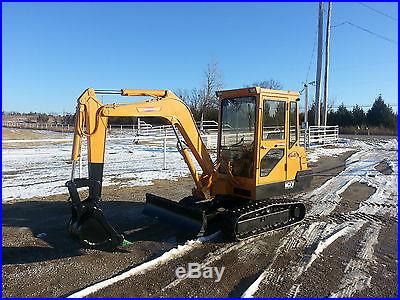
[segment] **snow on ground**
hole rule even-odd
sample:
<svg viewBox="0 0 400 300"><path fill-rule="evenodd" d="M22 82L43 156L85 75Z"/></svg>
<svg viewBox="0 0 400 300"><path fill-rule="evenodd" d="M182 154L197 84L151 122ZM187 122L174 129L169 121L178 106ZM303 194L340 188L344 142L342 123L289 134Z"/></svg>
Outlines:
<svg viewBox="0 0 400 300"><path fill-rule="evenodd" d="M56 194L67 193L65 182L71 178L71 165L69 161L71 154L72 144L47 144L33 148L2 149L3 164L2 185L3 203L12 199L28 199L34 197L42 197ZM106 156L104 170L104 186L112 185L127 186L150 185L154 179L163 179L176 180L180 177L190 174L180 154L173 148L167 148L166 170L163 170L163 148L155 146L136 145L128 140L109 141L106 147ZM83 147L83 172L82 177L87 176L86 147ZM79 166L76 170L76 177L79 177Z"/></svg>
<svg viewBox="0 0 400 300"><path fill-rule="evenodd" d="M398 162L397 157L398 144L396 139L373 141L346 140L340 142L343 148L359 150L347 159L345 170L325 183L320 187L302 196L305 199L309 199L312 204L306 215L306 220L311 220L316 217L316 221L310 224L306 221L294 228L286 235L277 249L271 263L266 269L249 287L241 297L248 298L253 297L261 287L273 289L276 279L275 261L286 252L295 249L309 249L298 262L291 265L287 276L296 283L291 287L289 294L297 294L301 288L301 283L296 281L313 263L323 253L326 248L339 238L343 237L347 240L361 229L370 220L370 216L390 216L397 219ZM370 284L371 276L369 272L370 265L374 262L374 246L377 242L378 236L381 229L379 222L370 222L366 231L360 252L349 263L346 267L344 276L336 290L332 292L331 297L351 297L356 292L364 289ZM358 209L348 213L350 221L332 219L330 223L318 221L318 217L329 215L342 200L341 193L354 182L365 183L376 188L376 192L366 200L360 203ZM374 168L385 159L394 172L390 175L384 175ZM311 149L311 156L320 154L325 156L336 152L324 152L320 149ZM338 152L342 149L338 148Z"/></svg>
<svg viewBox="0 0 400 300"><path fill-rule="evenodd" d="M317 162L319 158L323 156L332 157L338 156L343 153L353 150L353 148L340 145L336 145L334 148L320 147L316 147L309 149L307 153L308 159L311 162Z"/></svg>
<svg viewBox="0 0 400 300"><path fill-rule="evenodd" d="M181 257L191 251L205 242L211 241L217 237L221 233L217 232L214 234L196 239L187 241L184 245L180 245L164 253L160 256L154 259L134 267L118 275L105 280L99 282L95 284L85 288L67 297L70 298L81 298L86 297L104 288L114 284L123 280L130 277L147 272L154 269L159 266L168 262L174 259Z"/></svg>
<svg viewBox="0 0 400 300"><path fill-rule="evenodd" d="M374 262L374 248L382 228L379 222L367 222L369 216L389 216L397 218L398 163L397 158L398 144L396 139L374 141L341 139L335 147L309 149L308 154L311 161L316 161L319 157L334 156L349 150L358 150L346 162L345 170L325 183L319 188L303 196L313 204L306 217L306 221L292 228L275 251L271 263L243 294L243 297L253 297L262 288L273 288L287 276L295 282L290 289L289 296L295 296L302 291L301 276L321 258L328 247L341 238L343 244L363 228L367 226L362 238L361 249L349 262L337 287L331 292L331 297L352 297L355 292L365 289L370 283L371 277L369 270ZM33 148L3 149L3 201L63 193L67 191L63 184L69 179L71 166L68 162L72 144L58 144ZM136 145L129 140L119 141L112 140L107 143L104 185L118 184L123 186L151 184L154 179L174 179L189 175L187 168L180 155L174 148L168 148L167 163L167 170L163 170L163 147ZM128 277L144 273L195 249L202 242L194 241L173 249L157 258L81 291L78 295L85 296ZM363 182L376 188L375 193L365 201L361 202L356 210L343 214L349 216L348 221L330 219L330 222L321 220L321 216L329 215L342 200L341 193L354 182ZM275 263L286 252L297 249L307 249L302 258L289 266L286 273L276 277L280 273ZM206 266L220 259L223 254L247 245L253 246L252 242L259 237L255 237L237 244L229 244L208 256L201 266ZM375 168L385 158L395 173L389 175L380 174ZM183 279L178 279L166 285L163 289L174 289ZM83 176L87 173L85 169Z"/></svg>
<svg viewBox="0 0 400 300"><path fill-rule="evenodd" d="M336 144L323 147L314 146L307 151L307 155L310 162L316 162L321 157L333 157L338 156L343 153L349 151L353 150L368 149L370 150L374 148L377 149L386 150L390 151L393 150L397 151L398 147L398 143L396 139L383 139L377 140L376 138L369 141L368 140L364 140L341 138Z"/></svg>
<svg viewBox="0 0 400 300"><path fill-rule="evenodd" d="M361 291L366 287L370 285L371 280L371 276L368 272L370 266L374 261L375 256L374 253L374 246L378 243L378 239L381 228L381 226L372 226L367 228L366 232L361 243L362 247L355 258L351 259L346 267L345 271L345 275L342 279L339 286L338 291L331 294L330 297L333 298L350 298L357 291Z"/></svg>
<svg viewBox="0 0 400 300"><path fill-rule="evenodd" d="M3 164L2 183L3 202L15 199L28 199L34 197L43 197L56 194L67 193L65 182L70 179L71 171L70 157L72 144L44 144L40 146L24 147L22 143L20 148L2 149ZM163 155L162 140L159 141L160 146L136 145L130 140L108 140L106 147L103 186L116 185L122 187L131 186L150 185L155 179L163 179L176 180L180 177L186 176L190 174L186 165L177 150L172 147L167 149L166 170L163 170ZM322 156L334 156L355 148L372 147L366 142L343 140L334 147L310 149L308 155L311 161L315 161ZM397 140L391 140L387 143L381 142L380 148L397 148ZM83 173L81 177L87 176L86 151L84 146L83 151ZM75 174L79 177L78 166Z"/></svg>

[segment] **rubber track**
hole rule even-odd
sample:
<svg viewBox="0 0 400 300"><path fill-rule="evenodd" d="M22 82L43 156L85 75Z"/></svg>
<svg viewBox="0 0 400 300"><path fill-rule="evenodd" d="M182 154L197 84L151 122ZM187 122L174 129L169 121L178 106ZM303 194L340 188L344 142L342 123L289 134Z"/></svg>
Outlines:
<svg viewBox="0 0 400 300"><path fill-rule="evenodd" d="M293 222L293 219L289 219L288 222L282 223L277 223L271 226L263 227L247 232L237 235L235 230L238 219L242 216L246 214L250 214L255 211L262 209L266 209L271 206L280 205L288 205L296 203L303 203L297 200L281 199L277 200L263 200L259 201L246 205L242 206L226 211L225 217L226 219L224 223L223 230L226 234L230 235L230 237L238 241L246 239L269 231L278 230L295 224L300 222L305 218ZM273 210L268 213L274 213L280 210Z"/></svg>

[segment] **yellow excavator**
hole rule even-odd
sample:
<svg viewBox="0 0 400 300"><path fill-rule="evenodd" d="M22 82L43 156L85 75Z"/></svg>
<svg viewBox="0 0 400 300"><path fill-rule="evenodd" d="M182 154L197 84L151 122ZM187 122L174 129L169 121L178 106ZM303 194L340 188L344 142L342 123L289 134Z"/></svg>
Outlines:
<svg viewBox="0 0 400 300"><path fill-rule="evenodd" d="M213 161L208 150L203 142L194 118L188 106L170 90L95 90L91 88L84 91L77 101L72 156L72 178L66 183L70 196L72 214L69 224L69 233L88 245L106 245L117 246L123 244L124 236L117 232L107 220L98 205L101 196L108 117L158 117L171 124L177 139L177 148L187 165L195 184L191 194L179 201L170 200L153 194L146 194L146 202L143 213L173 224L182 225L199 236L220 230L234 240L241 240L271 230L275 230L298 223L305 217L305 207L303 203L275 196L310 186L312 171L309 167L305 149L300 146L299 111L299 93L288 91L251 87L217 92L219 103L219 121L217 151L217 159ZM87 138L88 178L75 178L75 168L80 156L83 136ZM148 97L147 100L128 103L112 104L103 104L97 99L96 94ZM82 201L78 189L85 187L89 189L88 197ZM196 160L201 169L201 174L196 168L192 158Z"/></svg>

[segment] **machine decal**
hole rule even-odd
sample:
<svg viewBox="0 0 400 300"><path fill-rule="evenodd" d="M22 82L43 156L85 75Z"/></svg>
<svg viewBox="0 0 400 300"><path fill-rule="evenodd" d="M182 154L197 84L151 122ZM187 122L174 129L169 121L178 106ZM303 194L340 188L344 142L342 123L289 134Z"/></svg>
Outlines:
<svg viewBox="0 0 400 300"><path fill-rule="evenodd" d="M285 189L290 189L294 188L294 182L295 184L294 180L289 180L291 181L285 181Z"/></svg>

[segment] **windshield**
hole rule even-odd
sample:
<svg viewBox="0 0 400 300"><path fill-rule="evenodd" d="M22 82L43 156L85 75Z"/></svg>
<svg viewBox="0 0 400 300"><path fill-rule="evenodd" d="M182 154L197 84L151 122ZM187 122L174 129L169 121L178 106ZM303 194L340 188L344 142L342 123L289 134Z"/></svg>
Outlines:
<svg viewBox="0 0 400 300"><path fill-rule="evenodd" d="M256 97L239 97L235 98L223 99L221 105L221 128L220 151L220 156L226 161L224 162L230 161L232 166L232 171L233 175L247 177L252 177L253 167L254 138L255 128ZM220 170L224 173L226 171Z"/></svg>

